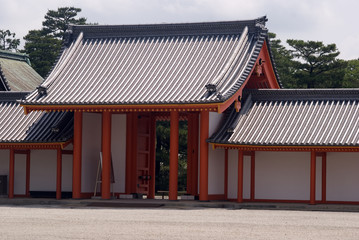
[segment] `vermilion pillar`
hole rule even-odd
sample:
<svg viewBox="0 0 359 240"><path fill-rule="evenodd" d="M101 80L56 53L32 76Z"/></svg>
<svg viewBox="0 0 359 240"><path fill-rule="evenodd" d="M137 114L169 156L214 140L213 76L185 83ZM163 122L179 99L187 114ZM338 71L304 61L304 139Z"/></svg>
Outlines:
<svg viewBox="0 0 359 240"><path fill-rule="evenodd" d="M80 112L76 111L75 113L74 111L74 127L73 148L73 180L72 193L72 198L77 199L81 198L81 172L82 150L82 123L83 117L82 112Z"/></svg>
<svg viewBox="0 0 359 240"><path fill-rule="evenodd" d="M56 199L61 199L61 195L62 181L62 153L60 148L58 148L57 151L57 170L56 187Z"/></svg>
<svg viewBox="0 0 359 240"><path fill-rule="evenodd" d="M324 152L322 158L322 202L325 203L326 203L326 177L327 161L327 154L328 153Z"/></svg>
<svg viewBox="0 0 359 240"><path fill-rule="evenodd" d="M310 204L315 204L315 200L316 196L315 197L316 183L316 154L313 150L311 153L311 164L310 173L311 171L310 178Z"/></svg>
<svg viewBox="0 0 359 240"><path fill-rule="evenodd" d="M14 184L15 164L15 154L13 149L10 149L10 154L9 171L9 198L14 198Z"/></svg>
<svg viewBox="0 0 359 240"><path fill-rule="evenodd" d="M238 150L238 181L237 198L237 202L242 203L243 201L243 151Z"/></svg>
<svg viewBox="0 0 359 240"><path fill-rule="evenodd" d="M207 111L201 111L200 116L200 191L199 200L203 201L207 201L209 200L208 195L208 143L205 141L208 139L209 133L209 112Z"/></svg>
<svg viewBox="0 0 359 240"><path fill-rule="evenodd" d="M102 199L110 199L111 195L110 187L111 181L111 113L106 111L102 113L102 186L101 184L102 188L101 187L102 193Z"/></svg>
<svg viewBox="0 0 359 240"><path fill-rule="evenodd" d="M179 113L176 111L171 111L170 116L170 160L169 181L169 200L177 200L178 190L178 162L179 130Z"/></svg>

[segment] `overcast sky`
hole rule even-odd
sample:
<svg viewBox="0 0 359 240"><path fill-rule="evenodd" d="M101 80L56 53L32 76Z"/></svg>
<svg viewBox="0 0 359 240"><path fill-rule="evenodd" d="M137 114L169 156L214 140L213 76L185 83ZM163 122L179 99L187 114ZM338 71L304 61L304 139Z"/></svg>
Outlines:
<svg viewBox="0 0 359 240"><path fill-rule="evenodd" d="M266 25L270 32L274 32L284 43L286 39L296 39L322 41L326 44L335 43L341 53L340 58L345 59L359 59L359 33L358 22L359 0L251 0L121 0L0 0L0 29L8 29L16 33L24 44L23 36L31 29L40 29L44 16L49 9L55 10L59 7L74 6L83 9L79 16L88 18L88 22L103 24L134 24L157 23L199 22L208 21L241 20L251 19L266 15L269 20Z"/></svg>

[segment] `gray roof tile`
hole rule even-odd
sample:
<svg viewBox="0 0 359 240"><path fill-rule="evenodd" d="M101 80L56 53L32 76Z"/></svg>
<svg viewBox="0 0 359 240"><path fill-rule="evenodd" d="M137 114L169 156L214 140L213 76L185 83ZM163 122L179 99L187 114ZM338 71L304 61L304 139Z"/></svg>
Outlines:
<svg viewBox="0 0 359 240"><path fill-rule="evenodd" d="M225 124L219 131L212 135L208 141L212 143L219 143L240 145L289 146L359 146L359 89L282 89L278 90L250 90L245 92L244 97L245 102L239 114L234 111L227 113L227 120Z"/></svg>
<svg viewBox="0 0 359 240"><path fill-rule="evenodd" d="M120 105L133 104L151 104L212 103L223 102L235 93L247 78L257 58L266 36L267 31L264 26L267 18L263 17L256 20L225 22L177 24L137 25L107 26L72 26L72 34L68 36L69 41L53 70L42 85L46 88L47 94L40 97L37 91L32 92L22 104L27 105L60 105L81 104L85 105L110 104Z"/></svg>

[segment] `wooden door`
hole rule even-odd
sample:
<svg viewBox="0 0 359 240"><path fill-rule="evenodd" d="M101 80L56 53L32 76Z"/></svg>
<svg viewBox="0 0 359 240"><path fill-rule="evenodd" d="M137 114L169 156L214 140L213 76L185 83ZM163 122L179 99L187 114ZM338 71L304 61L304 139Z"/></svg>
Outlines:
<svg viewBox="0 0 359 240"><path fill-rule="evenodd" d="M138 114L137 137L137 171L136 175L137 181L137 193L139 193L152 196L155 193L152 193L152 185L154 181L154 177L153 171L154 167L152 163L153 157L154 136L152 136L153 129L152 118L150 114Z"/></svg>

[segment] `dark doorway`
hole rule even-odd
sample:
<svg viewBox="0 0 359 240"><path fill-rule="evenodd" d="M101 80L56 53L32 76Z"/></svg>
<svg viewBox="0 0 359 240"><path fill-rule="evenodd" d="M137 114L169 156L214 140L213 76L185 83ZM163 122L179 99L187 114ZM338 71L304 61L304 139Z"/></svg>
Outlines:
<svg viewBox="0 0 359 240"><path fill-rule="evenodd" d="M169 160L170 138L170 121L164 121L156 121L156 181L155 185L156 193L161 192L167 192L169 189ZM178 190L179 194L186 192L187 182L187 121L179 121L179 142L178 165Z"/></svg>

